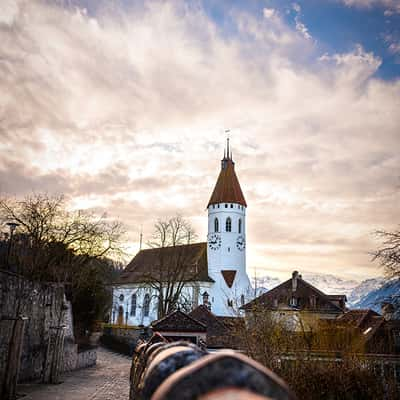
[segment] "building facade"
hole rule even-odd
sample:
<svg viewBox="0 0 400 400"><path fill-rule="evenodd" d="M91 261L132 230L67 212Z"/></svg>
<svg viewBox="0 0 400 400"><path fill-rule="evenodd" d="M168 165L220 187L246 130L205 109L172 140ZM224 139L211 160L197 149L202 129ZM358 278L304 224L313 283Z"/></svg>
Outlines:
<svg viewBox="0 0 400 400"><path fill-rule="evenodd" d="M334 295L326 294L304 280L298 271L294 271L291 278L265 293L256 298L241 308L245 311L247 319L252 320L259 312L264 313L268 312L274 320L284 323L288 330L293 331L309 330L318 325L321 320L334 320L346 312L346 295Z"/></svg>
<svg viewBox="0 0 400 400"><path fill-rule="evenodd" d="M126 267L113 287L113 304L111 316L112 323L135 325L148 325L159 317L158 302L160 291L152 283L163 280L163 274L179 259L184 272L176 279L184 282L179 303L187 312L201 304L205 305L217 316L235 316L239 314L240 307L250 300L252 292L250 281L246 272L246 211L247 205L236 174L228 142L221 164L221 169L215 186L207 206L208 218L208 227L207 242L197 243L180 246L141 250Z"/></svg>

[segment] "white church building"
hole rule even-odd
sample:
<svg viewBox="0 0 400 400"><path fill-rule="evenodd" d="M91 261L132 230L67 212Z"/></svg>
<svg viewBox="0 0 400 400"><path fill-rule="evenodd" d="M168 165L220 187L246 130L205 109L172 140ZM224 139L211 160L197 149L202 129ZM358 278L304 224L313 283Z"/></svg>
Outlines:
<svg viewBox="0 0 400 400"><path fill-rule="evenodd" d="M148 325L153 321L158 319L158 300L155 291L144 278L148 272L160 266L160 259L168 259L175 256L177 252L184 254L186 263L185 267L190 277L185 281L181 296L189 300L188 307L193 309L202 304L207 305L216 316L236 316L240 307L252 299L252 293L250 281L246 272L246 211L247 205L235 171L235 165L230 152L228 139L227 148L221 163L221 169L214 189L207 206L208 214L208 233L206 242L170 247L145 249L138 252L132 260L122 272L118 280L113 286L113 302L111 319L112 323L135 325Z"/></svg>

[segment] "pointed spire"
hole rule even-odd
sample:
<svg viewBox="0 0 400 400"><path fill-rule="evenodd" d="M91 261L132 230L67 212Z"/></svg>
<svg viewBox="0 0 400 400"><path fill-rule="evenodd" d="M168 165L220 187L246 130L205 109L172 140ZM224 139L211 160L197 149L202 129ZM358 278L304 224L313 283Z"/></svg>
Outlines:
<svg viewBox="0 0 400 400"><path fill-rule="evenodd" d="M234 163L232 159L232 153L229 146L229 138L228 136L226 147L224 151L224 157L221 161L221 171L207 207L211 204L226 203L235 203L247 207L239 182L234 169ZM224 132L228 133L229 129Z"/></svg>

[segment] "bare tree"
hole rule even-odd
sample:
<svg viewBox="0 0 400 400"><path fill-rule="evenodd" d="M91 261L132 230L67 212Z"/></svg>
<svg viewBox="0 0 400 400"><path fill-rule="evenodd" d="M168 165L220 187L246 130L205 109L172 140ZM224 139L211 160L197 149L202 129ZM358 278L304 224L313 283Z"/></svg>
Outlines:
<svg viewBox="0 0 400 400"><path fill-rule="evenodd" d="M79 302L79 307L73 307L74 313L78 312L82 313L82 318L75 321L87 324L101 314L102 310L108 302L105 285L111 277L113 268L111 258L117 258L123 256L122 243L124 233L122 224L118 221L109 220L105 214L100 216L84 211L68 211L64 197L45 194L33 194L22 199L0 197L0 223L15 222L19 224L17 232L14 236L11 251L6 255L14 271L30 280L41 282L45 281L56 282L64 285L66 292L73 305ZM20 300L15 308L16 312L22 313ZM82 297L87 299L82 303Z"/></svg>
<svg viewBox="0 0 400 400"><path fill-rule="evenodd" d="M144 280L155 292L154 296L157 300L157 310L159 319L173 311L178 307L186 307L192 300L184 292L184 286L194 281L197 274L197 265L193 264L193 253L190 246L196 237L194 230L188 222L179 215L165 220L158 220L154 227L154 232L151 239L148 243L149 247L155 249L159 249L158 254L158 263L151 268L144 276Z"/></svg>
<svg viewBox="0 0 400 400"><path fill-rule="evenodd" d="M375 234L382 242L381 247L376 251L372 253L374 261L378 261L382 267L383 267L388 278L396 278L400 279L400 226L395 231L391 232L380 230L376 231Z"/></svg>
<svg viewBox="0 0 400 400"><path fill-rule="evenodd" d="M94 259L100 259L104 257L116 257L122 255L121 240L123 233L123 228L120 222L108 220L105 214L99 217L93 214L82 211L71 212L66 210L65 200L63 196L52 196L45 194L34 194L21 200L13 198L0 198L0 222L6 223L12 221L19 224L18 232L15 236L11 261L17 267L19 272L34 280L47 280L65 282L70 275L72 268L81 268Z"/></svg>

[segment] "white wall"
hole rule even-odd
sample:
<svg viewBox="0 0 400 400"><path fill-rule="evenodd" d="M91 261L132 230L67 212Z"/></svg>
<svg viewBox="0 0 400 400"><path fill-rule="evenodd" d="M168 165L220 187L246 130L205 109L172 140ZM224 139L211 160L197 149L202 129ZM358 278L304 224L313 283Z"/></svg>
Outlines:
<svg viewBox="0 0 400 400"><path fill-rule="evenodd" d="M113 303L110 321L113 323L117 323L119 306L123 306L123 323L126 324L126 310L128 313L127 324L136 326L140 325L149 326L153 321L158 319L157 311L158 309L158 302L157 291L147 286L140 284L126 284L113 287ZM195 283L189 283L183 287L181 297L181 303L185 302L188 303L189 311L202 303L202 298L201 294L205 291L210 292L210 288L211 284L207 282L199 282ZM149 316L144 316L144 301L146 293L150 295L150 301ZM131 315L132 298L132 294L136 294L136 309L135 315ZM123 300L120 299L121 293L123 296Z"/></svg>
<svg viewBox="0 0 400 400"><path fill-rule="evenodd" d="M240 235L246 241L246 207L233 203L222 203L208 206L208 243L207 250L209 275L215 282L211 289L210 296L211 310L214 314L222 316L234 316L238 314L238 309L242 304L240 299L243 294L246 302L252 297L250 281L246 272L246 247L242 250L237 249L237 241ZM236 275L233 285L230 289L225 281L221 272L224 270L236 270ZM209 242L210 238L217 234L221 239L221 246L215 250L210 247ZM231 232L226 232L226 219L230 216L232 223ZM214 225L215 218L219 219L219 232L215 232ZM240 218L242 220L241 233L238 230L238 222ZM228 305L228 300L232 301L233 306Z"/></svg>

